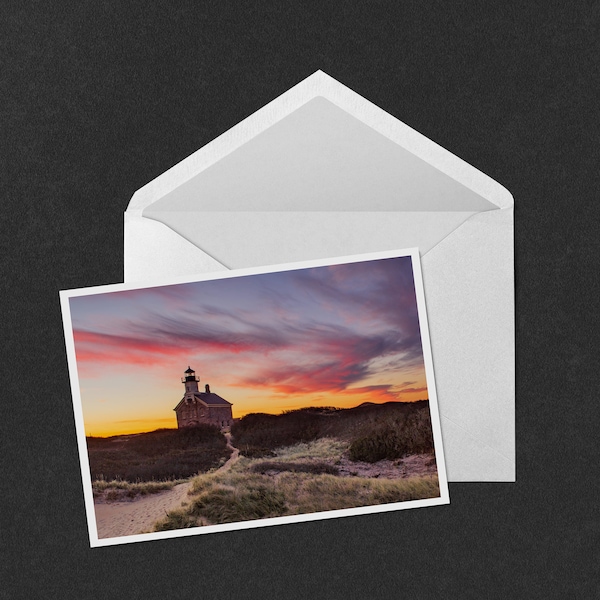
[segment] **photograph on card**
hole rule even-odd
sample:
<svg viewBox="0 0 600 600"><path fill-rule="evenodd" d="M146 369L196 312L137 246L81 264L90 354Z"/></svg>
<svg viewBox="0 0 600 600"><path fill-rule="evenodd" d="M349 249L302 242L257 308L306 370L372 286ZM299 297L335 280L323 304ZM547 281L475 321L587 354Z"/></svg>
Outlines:
<svg viewBox="0 0 600 600"><path fill-rule="evenodd" d="M418 252L409 250L219 273L141 287L125 284L60 292L91 544L104 545L449 503Z"/></svg>

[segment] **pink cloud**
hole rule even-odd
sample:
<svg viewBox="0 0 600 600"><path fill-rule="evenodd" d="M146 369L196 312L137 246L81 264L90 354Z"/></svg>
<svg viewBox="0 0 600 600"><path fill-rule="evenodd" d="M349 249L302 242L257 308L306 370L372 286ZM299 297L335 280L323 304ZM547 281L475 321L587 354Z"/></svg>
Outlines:
<svg viewBox="0 0 600 600"><path fill-rule="evenodd" d="M133 365L171 368L175 360L187 365L189 360L198 360L193 367L221 380L227 385L288 394L340 392L359 394L354 387L375 374L379 375L377 381L395 380L397 372L407 367L418 368L423 362L410 260L400 259L311 269L265 276L115 293L100 297L78 298L74 333L77 358L80 365L99 373L103 365ZM418 393L415 381L406 381L399 387L369 388L371 393L392 395Z"/></svg>
<svg viewBox="0 0 600 600"><path fill-rule="evenodd" d="M196 352L200 349L205 352L216 353L239 353L246 350L253 349L251 345L231 340L226 342L216 339L207 339L200 342L188 339L176 340L152 340L122 335L108 334L79 330L73 330L77 360L81 363L91 362L98 363L142 365L159 364L163 362L166 357L181 358L184 363L191 352Z"/></svg>

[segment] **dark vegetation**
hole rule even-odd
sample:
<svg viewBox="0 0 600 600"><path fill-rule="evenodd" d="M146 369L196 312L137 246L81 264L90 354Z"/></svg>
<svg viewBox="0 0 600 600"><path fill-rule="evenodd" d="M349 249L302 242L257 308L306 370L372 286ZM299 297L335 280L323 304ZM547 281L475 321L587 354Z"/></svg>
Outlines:
<svg viewBox="0 0 600 600"><path fill-rule="evenodd" d="M274 449L324 437L333 437L350 442L350 459L371 462L385 459L395 459L411 454L433 452L433 439L428 400L411 403L391 402L383 404L366 404L350 409L320 408L308 408L287 412L280 415L272 415L259 413L247 415L232 425L233 441L243 455L251 458L274 456Z"/></svg>
<svg viewBox="0 0 600 600"><path fill-rule="evenodd" d="M376 462L385 459L396 459L412 454L433 453L433 437L429 412L425 410L420 410L401 419L396 419L392 422L374 426L367 434L354 440L350 445L349 458L354 461Z"/></svg>
<svg viewBox="0 0 600 600"><path fill-rule="evenodd" d="M221 459L227 459L231 452L226 446L226 440L217 427L206 425L179 430L162 429L146 433L105 438L86 437L92 480L120 480L132 482L169 480L186 478L219 466Z"/></svg>
<svg viewBox="0 0 600 600"><path fill-rule="evenodd" d="M250 471L258 473L265 474L269 472L298 472L316 474L320 474L325 473L335 475L339 474L338 468L325 462L300 462L270 461L265 461L253 465Z"/></svg>

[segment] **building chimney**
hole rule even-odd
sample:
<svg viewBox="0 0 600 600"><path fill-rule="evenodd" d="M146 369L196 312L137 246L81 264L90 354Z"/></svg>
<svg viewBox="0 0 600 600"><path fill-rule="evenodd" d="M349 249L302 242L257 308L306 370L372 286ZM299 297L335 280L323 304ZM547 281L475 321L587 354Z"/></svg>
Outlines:
<svg viewBox="0 0 600 600"><path fill-rule="evenodd" d="M210 393L210 389L209 384L205 384L205 391L206 393Z"/></svg>

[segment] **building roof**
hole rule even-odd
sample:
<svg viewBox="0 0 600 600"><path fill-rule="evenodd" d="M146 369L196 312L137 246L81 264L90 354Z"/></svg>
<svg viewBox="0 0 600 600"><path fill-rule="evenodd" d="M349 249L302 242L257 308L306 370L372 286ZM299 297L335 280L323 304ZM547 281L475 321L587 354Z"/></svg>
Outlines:
<svg viewBox="0 0 600 600"><path fill-rule="evenodd" d="M210 406L231 406L232 404L218 395L214 393L210 392L198 392L194 393L195 397L200 399L206 404Z"/></svg>
<svg viewBox="0 0 600 600"><path fill-rule="evenodd" d="M194 396L203 403L208 406L219 406L223 407L232 406L232 404L218 395L214 393L210 392L195 392ZM184 396L173 410L177 411L180 407L185 402L186 396Z"/></svg>

